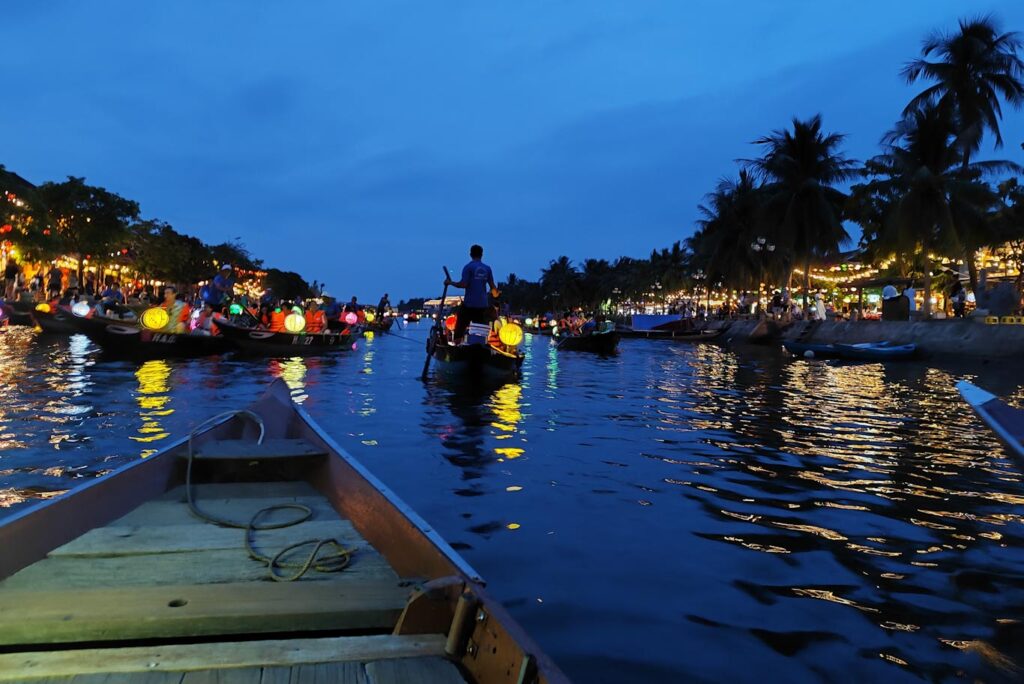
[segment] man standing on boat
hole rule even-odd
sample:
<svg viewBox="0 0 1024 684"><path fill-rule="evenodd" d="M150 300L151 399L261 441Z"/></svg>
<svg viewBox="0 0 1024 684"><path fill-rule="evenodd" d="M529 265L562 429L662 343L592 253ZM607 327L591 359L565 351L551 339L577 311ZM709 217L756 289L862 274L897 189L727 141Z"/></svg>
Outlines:
<svg viewBox="0 0 1024 684"><path fill-rule="evenodd" d="M489 305L488 290L496 294L496 288L491 268L482 262L483 250L482 246L475 244L470 249L471 260L463 269L461 278L457 283L446 279L446 284L467 290L463 300L458 310L454 332L454 342L458 344L471 322L489 324L493 318L493 312Z"/></svg>

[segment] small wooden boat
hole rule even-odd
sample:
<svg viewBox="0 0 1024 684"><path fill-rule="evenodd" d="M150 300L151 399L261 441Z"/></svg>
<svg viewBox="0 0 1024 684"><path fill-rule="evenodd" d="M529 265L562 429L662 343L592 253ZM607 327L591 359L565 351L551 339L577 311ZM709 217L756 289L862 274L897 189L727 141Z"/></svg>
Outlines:
<svg viewBox="0 0 1024 684"><path fill-rule="evenodd" d="M658 339L673 340L688 342L706 342L714 340L723 334L726 329L705 330L707 329L693 330L634 330L621 328L617 330L621 337L626 338Z"/></svg>
<svg viewBox="0 0 1024 684"><path fill-rule="evenodd" d="M63 306L57 306L48 311L35 310L32 314L37 326L46 334L54 334L69 335L77 333L78 329L73 320L74 316L69 307Z"/></svg>
<svg viewBox="0 0 1024 684"><path fill-rule="evenodd" d="M376 319L371 323L366 324L365 329L369 331L384 333L388 332L393 327L394 319L387 315L386 317Z"/></svg>
<svg viewBox="0 0 1024 684"><path fill-rule="evenodd" d="M17 301L5 301L0 304L1 311L0 318L6 321L8 325L15 326L34 326L32 315L33 310L37 303L33 302Z"/></svg>
<svg viewBox="0 0 1024 684"><path fill-rule="evenodd" d="M964 399L993 432L1000 438L1017 457L1024 458L1024 409L1012 407L992 394L966 381L959 381L956 386L961 395Z"/></svg>
<svg viewBox="0 0 1024 684"><path fill-rule="evenodd" d="M291 402L287 387L280 379L248 409L217 415L159 453L135 461L67 493L19 511L0 524L0 681L201 682L387 682L560 684L569 681L488 592L481 577L441 537Z"/></svg>
<svg viewBox="0 0 1024 684"><path fill-rule="evenodd" d="M792 341L786 341L782 344L786 350L795 355L807 358L834 358L851 360L872 361L903 360L915 357L919 351L915 344L893 345L887 342L880 342L853 344L821 344Z"/></svg>
<svg viewBox="0 0 1024 684"><path fill-rule="evenodd" d="M453 345L448 343L446 336L434 328L428 339L428 351L433 357L440 371L452 376L467 380L483 380L487 381L506 380L514 377L518 374L524 359L522 352L510 353L489 344L471 344Z"/></svg>
<svg viewBox="0 0 1024 684"><path fill-rule="evenodd" d="M220 354L236 350L232 341L222 335L214 336L156 332L144 329L132 322L98 316L82 317L72 315L65 320L76 328L77 332L84 334L97 343L105 354L138 358L193 358Z"/></svg>
<svg viewBox="0 0 1024 684"><path fill-rule="evenodd" d="M223 337L231 341L242 353L265 356L287 356L316 355L348 350L352 349L353 337L351 331L347 329L340 332L330 331L323 333L299 333L279 332L243 327L228 322L218 321L218 326Z"/></svg>
<svg viewBox="0 0 1024 684"><path fill-rule="evenodd" d="M619 341L619 334L613 330L605 332L592 332L581 335L563 337L558 340L557 347L558 351L572 351L596 353L600 355L611 355L616 353Z"/></svg>

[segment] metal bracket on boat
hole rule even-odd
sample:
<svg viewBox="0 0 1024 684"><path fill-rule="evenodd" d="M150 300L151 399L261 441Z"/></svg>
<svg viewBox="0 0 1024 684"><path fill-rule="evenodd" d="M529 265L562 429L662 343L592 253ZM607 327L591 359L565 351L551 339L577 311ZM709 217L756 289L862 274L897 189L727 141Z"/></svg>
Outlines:
<svg viewBox="0 0 1024 684"><path fill-rule="evenodd" d="M537 667L536 660L531 654L524 652L499 619L492 620L488 610L479 604L468 621L471 631L460 663L472 674L475 681L500 682L511 684L533 684L537 679Z"/></svg>
<svg viewBox="0 0 1024 684"><path fill-rule="evenodd" d="M450 633L453 622L453 611L457 613L457 604L465 590L466 580L460 576L453 575L435 579L422 584L411 594L393 631L395 635L403 634Z"/></svg>

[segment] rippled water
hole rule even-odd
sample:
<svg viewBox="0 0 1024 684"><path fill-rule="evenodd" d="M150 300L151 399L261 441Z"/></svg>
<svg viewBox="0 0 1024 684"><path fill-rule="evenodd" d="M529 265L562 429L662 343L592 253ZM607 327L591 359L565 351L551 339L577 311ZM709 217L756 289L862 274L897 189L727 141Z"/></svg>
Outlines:
<svg viewBox="0 0 1024 684"><path fill-rule="evenodd" d="M319 359L110 362L83 338L44 339L23 328L0 334L0 516L145 454L207 416L243 405L275 377L285 377L295 396L324 427L443 533L490 582L490 586L571 677L581 682L886 680L1018 680L1012 661L1024 663L1024 548L1021 524L1024 505L1021 470L957 397L953 381L976 377L992 390L1024 401L1022 366L1002 363L931 367L921 364L854 364L786 359L778 350L745 351L626 339L617 359L555 352L546 338L528 339L522 382L473 392L420 380L424 328L407 332L417 343L386 335L362 342L358 352Z"/></svg>

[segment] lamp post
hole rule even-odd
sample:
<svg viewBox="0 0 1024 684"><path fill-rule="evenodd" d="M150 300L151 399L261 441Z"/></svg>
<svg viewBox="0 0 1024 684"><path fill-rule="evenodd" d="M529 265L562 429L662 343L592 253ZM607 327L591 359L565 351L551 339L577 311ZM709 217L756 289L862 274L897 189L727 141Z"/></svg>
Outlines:
<svg viewBox="0 0 1024 684"><path fill-rule="evenodd" d="M659 281L655 281L653 286L656 304L661 295L661 293L663 286ZM663 307L663 313L664 311L664 301L662 301Z"/></svg>
<svg viewBox="0 0 1024 684"><path fill-rule="evenodd" d="M775 244L769 242L767 238L759 235L750 245L751 249L757 256L759 266L758 293L758 305L761 306L761 289L763 282L766 255L773 253L776 248Z"/></svg>

